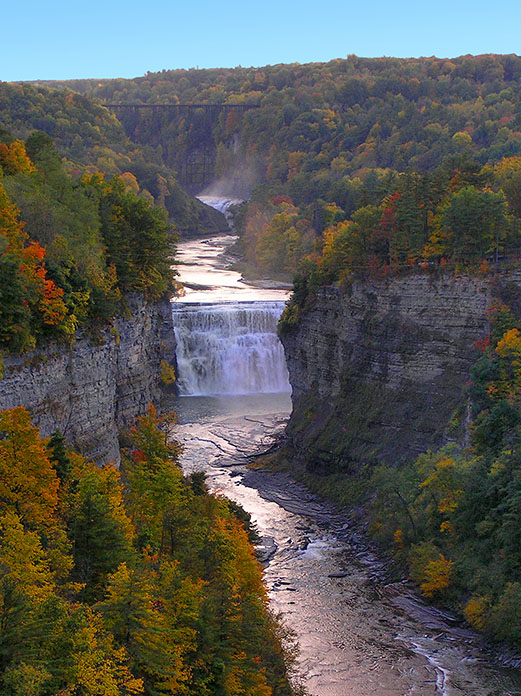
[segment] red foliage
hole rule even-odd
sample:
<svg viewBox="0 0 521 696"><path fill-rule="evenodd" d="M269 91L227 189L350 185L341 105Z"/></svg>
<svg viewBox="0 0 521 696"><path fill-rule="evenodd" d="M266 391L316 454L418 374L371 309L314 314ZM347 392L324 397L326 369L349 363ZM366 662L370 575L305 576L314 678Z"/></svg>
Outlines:
<svg viewBox="0 0 521 696"><path fill-rule="evenodd" d="M483 339L478 339L473 345L474 348L479 350L483 352L489 347L490 343L490 339L488 336Z"/></svg>

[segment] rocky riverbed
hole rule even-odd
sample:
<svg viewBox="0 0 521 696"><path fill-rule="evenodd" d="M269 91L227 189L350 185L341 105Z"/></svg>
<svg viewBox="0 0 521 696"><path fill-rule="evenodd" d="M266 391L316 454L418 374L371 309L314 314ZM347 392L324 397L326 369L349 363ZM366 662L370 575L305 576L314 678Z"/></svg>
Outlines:
<svg viewBox="0 0 521 696"><path fill-rule="evenodd" d="M521 676L518 671L504 666L488 652L481 638L423 602L406 583L389 583L381 562L337 510L317 499L285 474L249 468L252 455L268 448L280 434L288 414L287 395L257 395L253 397L203 398L182 398L178 406L180 421L172 434L184 444L183 465L186 471L205 470L211 488L240 503L252 516L262 537L260 552L265 562L265 578L273 610L282 614L286 623L296 634L300 647L298 676L312 696L421 696L442 695L509 696L521 693Z"/></svg>

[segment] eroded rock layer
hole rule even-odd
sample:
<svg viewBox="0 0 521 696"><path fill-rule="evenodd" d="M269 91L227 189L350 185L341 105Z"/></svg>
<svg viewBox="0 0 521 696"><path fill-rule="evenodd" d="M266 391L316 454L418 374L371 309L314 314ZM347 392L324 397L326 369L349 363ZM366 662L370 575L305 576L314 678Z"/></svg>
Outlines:
<svg viewBox="0 0 521 696"><path fill-rule="evenodd" d="M303 312L297 325L284 327L283 338L292 388L294 409L287 429L290 444L312 470L347 470L378 461L391 464L410 459L421 452L441 445L449 440L464 438L468 415L466 389L471 367L479 355L474 342L485 337L489 331L490 308L495 297L518 309L521 275L512 272L508 277L495 280L463 276L434 278L426 274L375 282L355 282L347 291L332 286L320 289L310 308Z"/></svg>
<svg viewBox="0 0 521 696"><path fill-rule="evenodd" d="M151 402L160 408L167 394L160 377L160 366L162 359L174 364L174 344L170 302L166 299L156 303L147 303L142 297L131 297L128 302L128 315L115 320L111 329L106 329L95 343L91 337L79 336L72 346L55 345L23 355L6 357L4 375L0 383L0 409L25 406L44 436L59 428L70 443L100 464L111 461L119 463L118 435L120 429L132 425L136 417L144 412Z"/></svg>

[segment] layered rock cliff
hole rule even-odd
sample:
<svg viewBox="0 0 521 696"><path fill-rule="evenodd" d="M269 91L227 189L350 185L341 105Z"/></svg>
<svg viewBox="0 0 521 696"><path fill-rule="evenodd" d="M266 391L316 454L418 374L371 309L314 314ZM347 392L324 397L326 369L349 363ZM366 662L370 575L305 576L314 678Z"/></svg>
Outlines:
<svg viewBox="0 0 521 696"><path fill-rule="evenodd" d="M6 357L4 375L0 383L0 409L25 406L43 435L47 436L57 429L62 431L69 443L99 463L113 461L119 464L118 434L120 429L132 425L137 416L144 413L150 402L160 408L168 394L160 380L160 364L163 359L174 364L174 343L170 302L166 298L156 303L147 303L140 295L128 299L128 316L117 318L95 343L87 336L78 336L72 346L54 345L19 356Z"/></svg>
<svg viewBox="0 0 521 696"><path fill-rule="evenodd" d="M512 274L507 278L491 280L458 276L436 278L426 275L417 275L381 282L356 282L347 290L327 286L319 290L310 307L303 311L296 325L285 325L282 334L293 392L294 409L287 430L290 446L310 469L320 471L347 470L378 461L391 464L417 457L418 453L441 445L451 439L464 439L467 414L466 384L477 355L474 343L488 333L488 310L496 294L511 305L519 305L520 278Z"/></svg>

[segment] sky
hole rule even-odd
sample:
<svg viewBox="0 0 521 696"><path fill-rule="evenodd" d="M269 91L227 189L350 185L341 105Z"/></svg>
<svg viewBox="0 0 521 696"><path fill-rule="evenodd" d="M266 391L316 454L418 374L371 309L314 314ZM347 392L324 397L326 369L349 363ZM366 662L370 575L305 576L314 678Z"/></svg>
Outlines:
<svg viewBox="0 0 521 696"><path fill-rule="evenodd" d="M251 4L241 0L157 0L137 2L133 0L92 0L86 1L26 0L19 2L8 0L1 9L0 81L52 79L135 77L164 69L251 66L325 61L351 54L368 57L378 56L413 57L425 56L452 57L465 54L500 53L521 53L521 0L439 0L428 2L416 0L263 0Z"/></svg>

